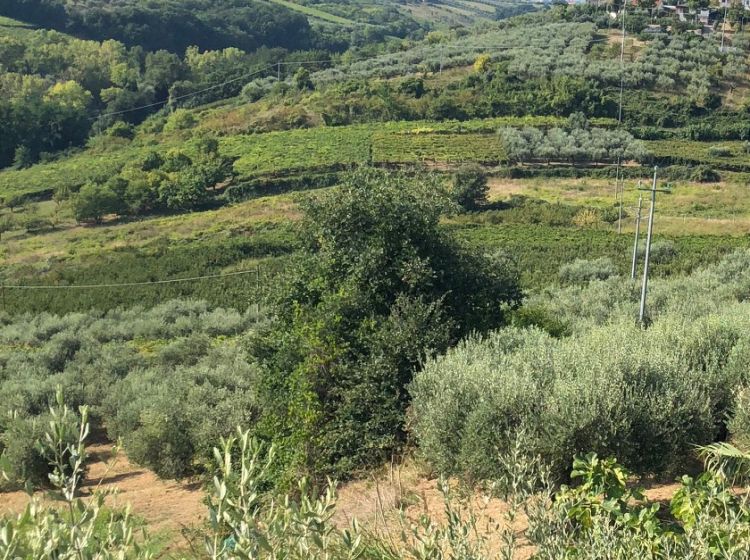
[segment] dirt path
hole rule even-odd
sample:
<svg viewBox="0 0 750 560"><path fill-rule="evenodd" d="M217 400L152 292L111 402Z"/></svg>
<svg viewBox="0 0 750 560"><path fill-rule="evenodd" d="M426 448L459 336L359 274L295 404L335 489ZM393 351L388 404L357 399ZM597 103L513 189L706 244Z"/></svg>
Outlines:
<svg viewBox="0 0 750 560"><path fill-rule="evenodd" d="M109 505L119 507L130 504L134 513L145 520L151 533L163 536L168 544L168 552L185 548L188 544L182 533L183 528L199 528L205 518L204 494L199 484L161 480L153 472L132 464L122 452L113 461L110 446L96 445L89 448L91 460L84 486L84 496L97 488L108 490L117 489L117 494L109 499ZM424 513L437 520L444 519L445 509L442 495L438 489L438 481L410 464L365 479L344 484L339 488L337 511L334 520L339 527L346 528L354 517L365 527L387 539L397 539L402 530L402 510L407 527ZM477 494L470 497L469 504L478 517L478 528L490 536L491 547L498 533L496 524L503 522L503 515L507 510L506 504L497 499L485 499ZM21 511L29 499L24 492L0 493L0 514ZM678 487L676 484L653 485L645 492L650 500L669 501ZM512 525L522 543L526 520L519 517ZM523 560L529 557L533 550L529 545L520 549L516 559Z"/></svg>
<svg viewBox="0 0 750 560"><path fill-rule="evenodd" d="M96 445L89 448L90 458L89 468L83 488L84 494L92 492L97 487L108 490L118 489L117 495L108 498L108 504L115 507L123 507L130 503L133 512L145 520L151 533L165 533L179 546L181 528L199 525L205 517L206 509L202 502L204 495L199 484L160 480L153 472L132 464L122 452L113 460L110 445ZM0 493L0 513L22 511L29 498L24 492Z"/></svg>

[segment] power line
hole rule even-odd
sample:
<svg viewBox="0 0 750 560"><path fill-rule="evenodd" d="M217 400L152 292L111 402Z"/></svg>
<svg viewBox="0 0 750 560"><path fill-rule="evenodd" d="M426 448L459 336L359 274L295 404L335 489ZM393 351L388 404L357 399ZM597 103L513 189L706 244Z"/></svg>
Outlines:
<svg viewBox="0 0 750 560"><path fill-rule="evenodd" d="M167 284L183 282L190 282L208 279L216 279L251 274L259 274L257 267L256 269L239 271L221 274L206 275L183 278L140 282L112 283L70 285L0 285L0 289L39 290L49 289L54 290L79 289L91 289L106 288L129 287L146 286Z"/></svg>
<svg viewBox="0 0 750 560"><path fill-rule="evenodd" d="M146 109L172 102L181 100L207 92L241 80L249 79L266 71L274 67L269 65L261 69L245 75L237 77L209 87L193 92L179 96L174 97L170 97L166 99L148 104L120 111L105 113L101 113L91 118L91 120L96 120L100 118L107 117L116 116Z"/></svg>

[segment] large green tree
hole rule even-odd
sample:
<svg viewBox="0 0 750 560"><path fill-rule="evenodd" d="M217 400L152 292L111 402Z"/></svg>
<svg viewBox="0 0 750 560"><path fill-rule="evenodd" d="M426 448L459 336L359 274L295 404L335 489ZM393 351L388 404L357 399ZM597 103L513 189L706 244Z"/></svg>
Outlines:
<svg viewBox="0 0 750 560"><path fill-rule="evenodd" d="M391 174L367 168L351 173L342 186L307 203L301 237L304 248L274 300L276 319L266 330L255 337L251 350L263 366L263 400L268 406L259 432L279 444L287 468L282 476L295 477L300 472L343 476L365 466L387 460L405 439L405 414L408 404L407 384L426 355L442 351L470 330L484 331L504 324L505 308L516 304L521 297L515 275L502 262L467 250L440 226L441 215L452 208L446 188L436 177Z"/></svg>

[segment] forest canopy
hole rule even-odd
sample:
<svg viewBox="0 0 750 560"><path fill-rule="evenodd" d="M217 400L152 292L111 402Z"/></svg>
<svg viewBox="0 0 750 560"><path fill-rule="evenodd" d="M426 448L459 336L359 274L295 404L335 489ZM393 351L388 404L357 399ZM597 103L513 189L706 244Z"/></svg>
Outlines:
<svg viewBox="0 0 750 560"><path fill-rule="evenodd" d="M33 24L98 40L115 39L129 46L139 46L151 51L163 49L182 54L191 44L206 49L221 49L233 46L247 51L254 50L264 45L295 49L309 48L313 33L305 16L276 5L249 0L161 0L145 2L134 0L117 0L113 2L90 0L75 2L68 0L3 0L0 4L0 15L16 18Z"/></svg>

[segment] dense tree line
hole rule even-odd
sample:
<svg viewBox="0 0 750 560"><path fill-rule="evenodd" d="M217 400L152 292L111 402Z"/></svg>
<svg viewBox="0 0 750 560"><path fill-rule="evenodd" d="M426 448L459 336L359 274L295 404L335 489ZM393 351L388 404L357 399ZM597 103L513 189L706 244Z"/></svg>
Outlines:
<svg viewBox="0 0 750 560"><path fill-rule="evenodd" d="M218 151L218 142L212 138L200 138L197 143L195 154L191 157L181 150L173 149L162 154L154 150L141 158L126 165L121 173L103 183L90 182L84 185L72 198L74 217L80 222L100 222L105 215L140 215L156 212L186 212L205 206L216 191L216 187L232 175L232 160L220 155Z"/></svg>
<svg viewBox="0 0 750 560"><path fill-rule="evenodd" d="M129 48L113 39L101 42L76 39L58 32L41 30L25 33L23 37L0 36L0 124L5 132L0 139L0 168L15 162L20 167L34 163L44 154L83 144L91 131L101 131L118 120L137 124L154 111L186 105L192 106L239 94L245 82L242 77L267 68L270 63L286 58L290 61L325 60L330 53L318 51L289 52L282 49L259 48L251 54L234 47L213 51L203 51L196 47L187 48L183 58L165 50L146 52L141 48Z"/></svg>
<svg viewBox="0 0 750 560"><path fill-rule="evenodd" d="M523 129L503 128L498 132L503 140L508 157L515 162L536 162L567 161L571 163L602 162L613 162L619 160L644 160L648 154L643 144L635 139L626 131L573 126L567 130L557 127L546 130L527 127Z"/></svg>
<svg viewBox="0 0 750 560"><path fill-rule="evenodd" d="M197 45L203 49L216 50L233 46L250 52L262 46L281 47L293 50L311 47L313 34L305 16L277 5L251 0L221 0L217 1L199 0L160 0L156 2L139 2L134 0L73 2L68 0L4 0L0 5L0 14L48 28L71 33L96 40L115 39L131 47L138 46L151 51L163 49L182 54L188 46Z"/></svg>

